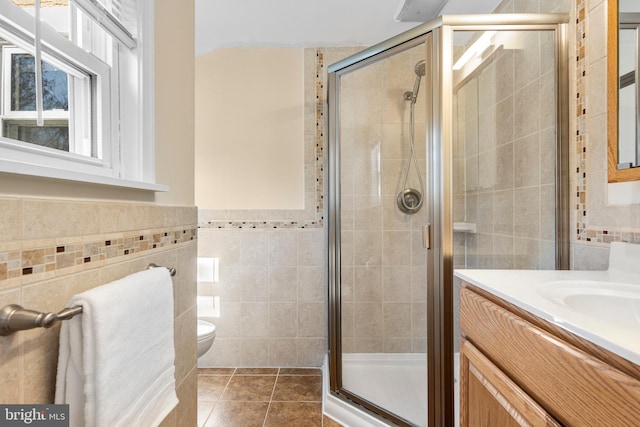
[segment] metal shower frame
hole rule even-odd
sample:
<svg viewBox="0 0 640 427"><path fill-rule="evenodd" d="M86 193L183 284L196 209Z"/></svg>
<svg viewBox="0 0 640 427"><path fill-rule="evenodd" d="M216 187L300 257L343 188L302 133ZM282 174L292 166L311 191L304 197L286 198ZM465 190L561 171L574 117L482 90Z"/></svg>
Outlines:
<svg viewBox="0 0 640 427"><path fill-rule="evenodd" d="M329 210L328 214L329 264L329 340L330 391L336 397L347 402L351 401L363 406L379 417L386 418L401 426L410 426L405 421L350 392L342 387L340 288L340 228L339 87L339 80L341 76L415 46L425 43L425 55L429 85L425 84L430 92L427 97L427 163L431 169L426 174L425 208L428 209L425 240L430 244L427 252L428 332L427 342L428 366L428 427L453 425L454 414L453 353L453 227L452 190L453 94L453 31L505 31L546 30L555 32L556 84L556 139L557 143L556 172L556 269L569 269L569 96L567 31L569 14L493 14L489 15L447 15L439 17L353 55L328 67L328 106Z"/></svg>

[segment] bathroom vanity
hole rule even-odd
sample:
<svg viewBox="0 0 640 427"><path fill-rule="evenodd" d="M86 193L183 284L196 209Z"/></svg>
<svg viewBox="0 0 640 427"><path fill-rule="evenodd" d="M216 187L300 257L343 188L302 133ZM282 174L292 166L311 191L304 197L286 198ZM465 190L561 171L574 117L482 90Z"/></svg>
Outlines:
<svg viewBox="0 0 640 427"><path fill-rule="evenodd" d="M460 408L461 426L515 426L528 425L557 426L640 426L640 277L618 272L460 270L455 273L463 281L460 296L460 323L462 334L460 366L461 378Z"/></svg>

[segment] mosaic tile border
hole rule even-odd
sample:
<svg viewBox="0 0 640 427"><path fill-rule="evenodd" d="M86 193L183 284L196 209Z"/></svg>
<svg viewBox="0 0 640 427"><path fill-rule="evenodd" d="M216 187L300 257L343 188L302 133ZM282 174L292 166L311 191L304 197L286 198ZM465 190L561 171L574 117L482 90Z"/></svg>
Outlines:
<svg viewBox="0 0 640 427"><path fill-rule="evenodd" d="M576 146L576 195L575 199L576 215L576 240L580 242L586 242L598 244L606 244L617 241L640 243L640 234L637 230L625 229L614 227L608 230L596 229L589 228L586 199L587 195L587 134L586 125L587 118L586 103L584 98L587 75L587 61L586 48L589 37L587 29L588 0L576 0L576 47Z"/></svg>
<svg viewBox="0 0 640 427"><path fill-rule="evenodd" d="M289 229L322 228L324 223L324 183L325 157L324 153L325 139L324 135L325 121L325 97L324 93L325 83L324 48L316 48L315 77L315 197L315 218L308 220L274 220L260 221L222 220L198 221L198 228L239 229Z"/></svg>
<svg viewBox="0 0 640 427"><path fill-rule="evenodd" d="M50 239L46 241L23 242L21 250L0 251L0 286L7 282L26 278L41 279L49 273L54 277L56 273L66 269L89 268L110 263L120 262L139 254L148 254L155 250L164 249L197 240L197 228L193 226L131 231L119 233L112 233L89 240L83 237L59 239Z"/></svg>

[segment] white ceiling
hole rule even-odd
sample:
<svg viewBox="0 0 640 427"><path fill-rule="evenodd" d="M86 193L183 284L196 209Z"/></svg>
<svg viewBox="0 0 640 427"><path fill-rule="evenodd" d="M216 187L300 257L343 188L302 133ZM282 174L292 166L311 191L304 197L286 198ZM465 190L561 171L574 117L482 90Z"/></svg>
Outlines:
<svg viewBox="0 0 640 427"><path fill-rule="evenodd" d="M398 22L394 18L404 5L403 16L416 16L418 21L427 21L440 14L469 13L489 13L500 0L275 0L195 0L196 14L195 22L196 40L196 56L224 47L279 46L311 47L316 46L369 46L416 26L420 22Z"/></svg>

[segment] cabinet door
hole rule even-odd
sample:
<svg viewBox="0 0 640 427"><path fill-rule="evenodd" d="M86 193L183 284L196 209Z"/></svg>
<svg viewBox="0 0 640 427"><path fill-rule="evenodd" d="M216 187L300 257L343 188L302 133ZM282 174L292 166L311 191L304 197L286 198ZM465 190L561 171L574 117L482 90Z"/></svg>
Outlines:
<svg viewBox="0 0 640 427"><path fill-rule="evenodd" d="M464 341L462 345L460 362L461 378L460 402L462 427L497 427L536 426L561 426L548 413L520 388L468 341Z"/></svg>

